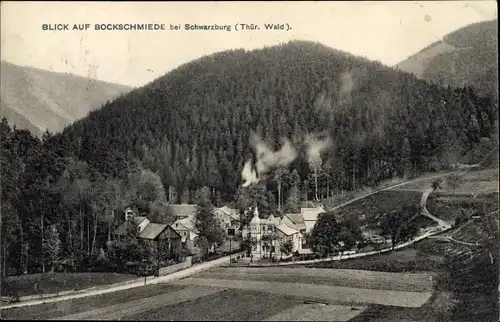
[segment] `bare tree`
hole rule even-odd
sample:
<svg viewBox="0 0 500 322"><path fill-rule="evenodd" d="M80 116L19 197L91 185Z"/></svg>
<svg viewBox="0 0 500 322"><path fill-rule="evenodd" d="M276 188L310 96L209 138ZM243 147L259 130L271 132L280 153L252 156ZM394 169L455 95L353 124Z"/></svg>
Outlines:
<svg viewBox="0 0 500 322"><path fill-rule="evenodd" d="M52 271L54 271L55 265L59 257L61 250L61 241L59 237L59 233L55 225L51 225L46 231L46 235L44 241L43 248L45 253L47 253L50 259L52 267Z"/></svg>

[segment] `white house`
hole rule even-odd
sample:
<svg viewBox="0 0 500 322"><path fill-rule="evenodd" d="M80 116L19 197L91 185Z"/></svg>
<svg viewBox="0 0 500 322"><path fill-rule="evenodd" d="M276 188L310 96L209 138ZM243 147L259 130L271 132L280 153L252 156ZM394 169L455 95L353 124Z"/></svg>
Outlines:
<svg viewBox="0 0 500 322"><path fill-rule="evenodd" d="M195 239L198 235L195 228L195 219L194 215L189 215L189 216L177 219L175 222L170 225L173 229L181 235L182 241L184 243L188 240L192 242L194 242Z"/></svg>
<svg viewBox="0 0 500 322"><path fill-rule="evenodd" d="M244 229L243 234L244 237L249 236L257 242L252 248L252 255L256 258L267 257L272 253L273 257L277 258L281 257L281 247L287 240L291 240L293 245L292 250L290 254L283 254L283 257L291 256L294 252L298 251L301 252L303 236L290 219L285 217L282 218L271 215L267 218L260 218L257 207L254 209L254 215L249 224L249 229Z"/></svg>
<svg viewBox="0 0 500 322"><path fill-rule="evenodd" d="M293 255L293 253L297 252L301 253L302 247L302 241L303 237L301 233L297 230L289 226L284 223L276 226L275 238L276 236L275 245L275 257L280 257L285 258L289 257ZM292 249L288 254L284 252L282 254L282 245L289 241L293 242L292 243Z"/></svg>

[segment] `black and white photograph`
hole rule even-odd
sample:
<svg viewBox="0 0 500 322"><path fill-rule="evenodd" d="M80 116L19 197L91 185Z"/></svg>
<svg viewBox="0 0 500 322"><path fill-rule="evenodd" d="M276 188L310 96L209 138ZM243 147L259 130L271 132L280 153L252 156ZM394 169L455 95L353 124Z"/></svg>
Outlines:
<svg viewBox="0 0 500 322"><path fill-rule="evenodd" d="M246 321L455 322L498 322L500 303L498 25L497 1L109 1L1 1L0 174L0 320Z"/></svg>

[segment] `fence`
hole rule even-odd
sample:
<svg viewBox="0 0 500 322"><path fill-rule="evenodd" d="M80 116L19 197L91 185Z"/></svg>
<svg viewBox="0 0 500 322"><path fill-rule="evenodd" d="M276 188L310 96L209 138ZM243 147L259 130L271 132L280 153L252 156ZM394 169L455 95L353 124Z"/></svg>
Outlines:
<svg viewBox="0 0 500 322"><path fill-rule="evenodd" d="M159 271L159 275L161 276L171 274L180 270L182 270L188 268L192 266L192 256L188 256L183 262L165 267L161 268Z"/></svg>
<svg viewBox="0 0 500 322"><path fill-rule="evenodd" d="M442 231L436 230L432 230L407 242L402 243L395 246L394 249L390 247L383 249L373 251L356 253L357 254L345 255L339 255L327 258L299 261L282 262L274 263L253 263L249 265L251 266L257 267L262 266L283 266L294 265L313 264L323 262L334 261L338 261L352 258L356 258L368 256L375 255L388 252L406 247L426 238Z"/></svg>

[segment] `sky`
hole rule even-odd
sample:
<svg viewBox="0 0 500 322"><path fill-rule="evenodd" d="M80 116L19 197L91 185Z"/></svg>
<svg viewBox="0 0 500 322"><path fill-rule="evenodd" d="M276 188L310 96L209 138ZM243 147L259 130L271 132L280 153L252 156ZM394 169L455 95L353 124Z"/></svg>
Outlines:
<svg viewBox="0 0 500 322"><path fill-rule="evenodd" d="M111 82L133 86L141 86L183 64L207 54L234 48L254 49L295 40L308 40L320 42L328 46L381 62L391 67L452 31L472 23L495 19L497 15L496 1L456 1L352 2L187 2L23 2L1 1L1 59L16 64L89 77ZM198 24L232 25L232 31L207 31L169 30L142 31L95 31L94 24L129 23L164 24L168 30L171 25ZM52 31L42 30L42 24L69 24L70 29L75 24L91 24L89 30L74 30ZM235 24L259 24L260 30L234 31ZM265 30L266 23L289 24L290 30Z"/></svg>

